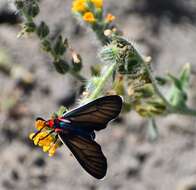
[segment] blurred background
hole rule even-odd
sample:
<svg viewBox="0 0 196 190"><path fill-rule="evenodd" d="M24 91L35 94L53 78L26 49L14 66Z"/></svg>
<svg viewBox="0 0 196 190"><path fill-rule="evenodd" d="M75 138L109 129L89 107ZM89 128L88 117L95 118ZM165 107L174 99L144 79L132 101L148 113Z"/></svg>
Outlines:
<svg viewBox="0 0 196 190"><path fill-rule="evenodd" d="M56 72L49 57L40 48L38 39L33 35L20 39L16 37L20 30L21 19L17 14L11 0L0 0L0 190L32 190L36 189L55 190L75 189L82 190L190 190L196 190L196 118L174 115L163 118L158 118L159 138L155 141L150 141L147 134L148 122L133 112L122 116L115 122L97 134L97 140L101 145L108 160L108 171L106 177L99 181L94 179L86 173L71 155L69 150L65 147L59 148L55 156L51 158L39 148L35 147L28 139L29 132L33 131L35 118L39 116L47 118L62 105L73 108L78 98L78 90L81 84L69 75L61 75ZM121 1L105 0L105 8L117 17L116 23L123 32L125 37L131 41L142 55L152 56L153 62L152 66L155 74L163 75L169 72L178 74L180 69L185 63L190 62L192 67L192 71L189 98L189 104L196 109L196 0L125 0ZM67 37L72 47L82 55L85 68L82 72L89 77L90 65L100 62L97 56L97 52L101 47L92 32L79 24L71 13L71 0L42 0L40 4L41 12L36 21L45 20L49 25L54 36L61 32Z"/></svg>

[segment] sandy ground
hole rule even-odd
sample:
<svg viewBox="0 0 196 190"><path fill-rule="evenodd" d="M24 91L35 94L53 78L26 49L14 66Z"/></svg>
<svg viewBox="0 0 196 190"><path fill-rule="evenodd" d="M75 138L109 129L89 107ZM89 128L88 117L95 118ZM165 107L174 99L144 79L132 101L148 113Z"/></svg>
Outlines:
<svg viewBox="0 0 196 190"><path fill-rule="evenodd" d="M0 51L6 51L10 58L12 64L18 64L31 72L36 80L36 84L29 89L18 90L16 80L4 74L0 73L0 163L0 190L32 190L36 189L55 190L75 189L84 190L196 190L196 164L194 160L196 156L196 118L174 115L163 118L158 118L158 124L160 136L155 142L150 142L147 133L148 122L132 112L123 116L122 122L112 124L105 130L98 133L97 141L101 144L103 151L107 157L109 165L107 175L104 179L99 181L94 179L86 173L72 156L67 148L62 147L54 157L50 158L38 148L33 146L28 139L28 133L33 130L34 121L37 116L48 118L51 112L57 110L62 101L73 108L69 98L77 91L80 85L69 75L63 76L56 73L48 56L39 49L39 42L35 36L18 40L16 36L20 30L20 25L5 23L5 18L1 16L7 11L6 1L0 0ZM193 72L191 76L190 97L189 105L196 107L195 81L196 61L196 4L194 0L164 0L143 0L139 1L133 0L124 0L120 2L113 0L109 0L105 2L107 10L117 16L117 23L124 33L125 37L131 41L143 55L151 55L153 59L153 65L154 73L163 75L168 71L177 74L182 66L187 62L191 63ZM100 45L93 34L80 25L70 13L71 1L65 1L41 0L41 14L37 20L45 20L51 26L51 32L55 34L55 28L59 27L75 49L82 54L86 69L82 72L89 76L89 65L100 62L96 55ZM18 104L12 109L7 109L1 104L9 104L9 100L19 96Z"/></svg>

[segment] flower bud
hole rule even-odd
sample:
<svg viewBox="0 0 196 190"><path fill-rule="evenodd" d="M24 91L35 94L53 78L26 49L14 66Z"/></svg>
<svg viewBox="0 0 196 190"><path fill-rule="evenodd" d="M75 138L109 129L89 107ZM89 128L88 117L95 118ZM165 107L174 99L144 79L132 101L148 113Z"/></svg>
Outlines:
<svg viewBox="0 0 196 190"><path fill-rule="evenodd" d="M35 31L36 30L36 26L34 22L28 22L26 23L25 23L23 27L25 32L30 33Z"/></svg>
<svg viewBox="0 0 196 190"><path fill-rule="evenodd" d="M24 2L21 0L16 0L15 3L16 6L18 10L20 10L24 8Z"/></svg>
<svg viewBox="0 0 196 190"><path fill-rule="evenodd" d="M37 30L37 34L41 40L42 39L45 38L49 33L49 28L46 24L46 23L42 21L38 27Z"/></svg>
<svg viewBox="0 0 196 190"><path fill-rule="evenodd" d="M81 56L74 51L72 51L72 63L73 69L75 72L79 72L81 70L82 66L82 60Z"/></svg>
<svg viewBox="0 0 196 190"><path fill-rule="evenodd" d="M149 98L153 96L155 94L154 89L151 83L149 83L142 85L140 88L136 88L134 89L135 93L139 94L140 96L140 98Z"/></svg>
<svg viewBox="0 0 196 190"><path fill-rule="evenodd" d="M23 12L24 10L25 14L29 15L28 16L33 18L37 16L38 15L40 10L39 11L39 7L37 3L35 2L29 2L31 3L26 3Z"/></svg>
<svg viewBox="0 0 196 190"><path fill-rule="evenodd" d="M55 67L58 73L59 72L60 74L64 74L68 72L69 71L69 67L68 63L64 60L63 60L59 59L61 60L55 61L53 62Z"/></svg>
<svg viewBox="0 0 196 190"><path fill-rule="evenodd" d="M156 101L152 100L154 101L149 101L145 103L141 103L140 101L140 103L135 105L135 109L137 113L144 117L152 117L158 115L164 114L165 110L166 110L166 106L161 102L160 101Z"/></svg>
<svg viewBox="0 0 196 190"><path fill-rule="evenodd" d="M121 74L125 74L126 70L125 72L125 68L123 64L122 64L118 66L118 72Z"/></svg>
<svg viewBox="0 0 196 190"><path fill-rule="evenodd" d="M57 38L57 40L54 46L54 53L58 56L62 56L65 52L66 51L66 47L61 35Z"/></svg>
<svg viewBox="0 0 196 190"><path fill-rule="evenodd" d="M45 40L42 41L42 47L44 51L49 52L51 49L51 45L50 41L49 41L45 39Z"/></svg>

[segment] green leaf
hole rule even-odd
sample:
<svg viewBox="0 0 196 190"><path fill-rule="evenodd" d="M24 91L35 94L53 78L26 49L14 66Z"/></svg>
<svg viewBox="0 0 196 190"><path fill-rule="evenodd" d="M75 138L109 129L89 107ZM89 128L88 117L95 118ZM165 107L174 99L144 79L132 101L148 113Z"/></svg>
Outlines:
<svg viewBox="0 0 196 190"><path fill-rule="evenodd" d="M42 39L46 37L47 35L48 37L49 32L49 28L46 23L42 21L37 28L37 32L36 30L38 36L39 36L40 39Z"/></svg>
<svg viewBox="0 0 196 190"><path fill-rule="evenodd" d="M179 79L174 76L170 74L168 74L168 76L170 80L173 84L178 90L182 90L182 85Z"/></svg>
<svg viewBox="0 0 196 190"><path fill-rule="evenodd" d="M55 61L53 63L56 69L56 71L60 73L61 74L65 74L69 71L70 67L69 69L69 65L65 60L59 59L61 60Z"/></svg>
<svg viewBox="0 0 196 190"><path fill-rule="evenodd" d="M169 80L172 81L173 84L171 89L170 92L170 97L169 99L171 104L177 107L186 107L186 102L188 98L187 98L188 96L186 90L187 90L190 78L190 66L191 65L187 64L182 68L179 78L177 78L174 76L170 74L168 74Z"/></svg>
<svg viewBox="0 0 196 190"><path fill-rule="evenodd" d="M56 56L61 56L65 53L66 49L66 46L64 42L65 40L62 39L64 38L60 35L61 36L58 36L54 45L54 46L53 50Z"/></svg>
<svg viewBox="0 0 196 190"><path fill-rule="evenodd" d="M181 73L180 74L180 78L179 79L183 90L185 90L189 87L188 86L190 79L190 73L191 69L190 64L186 64L182 69Z"/></svg>
<svg viewBox="0 0 196 190"><path fill-rule="evenodd" d="M173 84L170 91L169 100L172 105L176 107L185 107L186 105L187 95L185 91L184 91L180 80L175 77L171 75L169 75L169 77Z"/></svg>

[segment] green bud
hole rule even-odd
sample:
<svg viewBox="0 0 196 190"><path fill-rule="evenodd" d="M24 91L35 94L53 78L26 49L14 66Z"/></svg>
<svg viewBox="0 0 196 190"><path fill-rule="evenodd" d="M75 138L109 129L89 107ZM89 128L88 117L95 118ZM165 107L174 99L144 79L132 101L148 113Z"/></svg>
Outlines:
<svg viewBox="0 0 196 190"><path fill-rule="evenodd" d="M72 54L72 63L73 69L75 72L79 72L81 70L82 66L82 60L80 55L73 51Z"/></svg>
<svg viewBox="0 0 196 190"><path fill-rule="evenodd" d="M54 44L54 49L53 49L55 54L58 56L62 56L65 52L66 51L66 47L61 35L57 38L55 45Z"/></svg>
<svg viewBox="0 0 196 190"><path fill-rule="evenodd" d="M86 6L90 12L91 11L94 12L95 8L95 7L92 1L88 0L86 2Z"/></svg>
<svg viewBox="0 0 196 190"><path fill-rule="evenodd" d="M130 58L129 60L125 60L127 61L126 65L126 69L128 73L134 72L132 71L136 68L135 67L139 66L138 65L138 61L139 60Z"/></svg>
<svg viewBox="0 0 196 190"><path fill-rule="evenodd" d="M141 88L135 89L135 93L139 93L142 98L147 98L152 97L155 92L154 93L154 89L151 83L147 83L149 84L144 84Z"/></svg>
<svg viewBox="0 0 196 190"><path fill-rule="evenodd" d="M34 22L28 22L26 23L25 23L23 27L25 32L30 33L35 31L36 30L36 26Z"/></svg>
<svg viewBox="0 0 196 190"><path fill-rule="evenodd" d="M164 114L164 113L166 110L166 106L159 100L149 100L148 102L144 102L146 103L139 101L141 102L136 102L135 105L135 109L137 113L144 117L152 117L158 115Z"/></svg>
<svg viewBox="0 0 196 190"><path fill-rule="evenodd" d="M45 38L47 35L48 37L49 32L49 28L46 24L46 23L42 21L38 27L37 30L37 34L41 40L42 39Z"/></svg>
<svg viewBox="0 0 196 190"><path fill-rule="evenodd" d="M58 73L59 72L60 74L64 74L68 72L69 71L69 67L68 63L64 60L57 60L59 61L54 61L53 63Z"/></svg>
<svg viewBox="0 0 196 190"><path fill-rule="evenodd" d="M122 64L118 66L118 71L120 74L124 74L126 72L125 69L124 65Z"/></svg>
<svg viewBox="0 0 196 190"><path fill-rule="evenodd" d="M102 62L112 64L110 63L115 63L118 55L119 53L119 49L111 43L108 45L104 46L101 50L98 55L100 58Z"/></svg>
<svg viewBox="0 0 196 190"><path fill-rule="evenodd" d="M49 41L45 39L45 40L42 41L42 47L44 51L49 52L51 51L51 45L50 41Z"/></svg>
<svg viewBox="0 0 196 190"><path fill-rule="evenodd" d="M154 99L153 101L149 100L151 101L146 102L154 108L155 109L160 111L158 112L162 112L166 110L166 107L163 102L159 100L155 101Z"/></svg>
<svg viewBox="0 0 196 190"><path fill-rule="evenodd" d="M102 18L103 20L103 9L101 8L96 8L95 11L96 18L101 20Z"/></svg>
<svg viewBox="0 0 196 190"><path fill-rule="evenodd" d="M37 16L38 15L40 10L39 11L39 7L37 3L33 1L32 2L26 3L25 6L23 10L26 15L33 18Z"/></svg>
<svg viewBox="0 0 196 190"><path fill-rule="evenodd" d="M16 6L18 10L20 10L24 8L24 2L20 0L16 0L15 3Z"/></svg>
<svg viewBox="0 0 196 190"><path fill-rule="evenodd" d="M148 110L147 107L143 106L140 104L139 105L135 105L135 110L140 116L145 117L149 117L152 115L150 115Z"/></svg>

